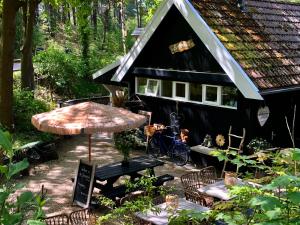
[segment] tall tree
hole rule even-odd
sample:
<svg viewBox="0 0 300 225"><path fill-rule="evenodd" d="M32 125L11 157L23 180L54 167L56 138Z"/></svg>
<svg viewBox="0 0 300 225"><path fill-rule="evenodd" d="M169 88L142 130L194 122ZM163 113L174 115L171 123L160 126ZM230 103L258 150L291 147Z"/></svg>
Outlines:
<svg viewBox="0 0 300 225"><path fill-rule="evenodd" d="M94 35L94 39L96 39L97 35L97 30L98 22L97 24L98 16L98 0L93 0L93 10L91 20L92 18L93 31Z"/></svg>
<svg viewBox="0 0 300 225"><path fill-rule="evenodd" d="M89 65L89 54L90 34L89 17L91 14L91 0L78 0L77 11L77 18L79 33L81 45L81 50L82 60L84 67L84 74L87 78L88 77Z"/></svg>
<svg viewBox="0 0 300 225"><path fill-rule="evenodd" d="M0 77L0 120L1 124L10 130L14 129L13 128L13 92L13 71L14 49L14 45L16 33L16 14L18 10L21 6L22 2L18 0L3 0L3 5L2 28L2 43L1 48Z"/></svg>
<svg viewBox="0 0 300 225"><path fill-rule="evenodd" d="M125 0L120 0L119 5L120 3L120 19L121 27L122 41L123 53L126 54L127 50L126 45L126 41L127 33L125 17Z"/></svg>
<svg viewBox="0 0 300 225"><path fill-rule="evenodd" d="M23 89L34 90L34 71L32 58L33 44L33 33L35 21L36 11L38 4L39 4L39 0L26 0L24 3L23 7L24 25L24 41L21 52L22 52L21 71L21 86Z"/></svg>

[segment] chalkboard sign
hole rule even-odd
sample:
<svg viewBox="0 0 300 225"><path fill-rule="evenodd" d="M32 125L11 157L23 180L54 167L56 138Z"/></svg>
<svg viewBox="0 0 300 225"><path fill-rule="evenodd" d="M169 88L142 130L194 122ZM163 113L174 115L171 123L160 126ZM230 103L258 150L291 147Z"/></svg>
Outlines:
<svg viewBox="0 0 300 225"><path fill-rule="evenodd" d="M78 166L74 183L73 192L73 203L74 203L82 207L87 208L89 207L90 202L93 189L94 176L95 172L95 165L93 164L86 163L81 160L80 160Z"/></svg>

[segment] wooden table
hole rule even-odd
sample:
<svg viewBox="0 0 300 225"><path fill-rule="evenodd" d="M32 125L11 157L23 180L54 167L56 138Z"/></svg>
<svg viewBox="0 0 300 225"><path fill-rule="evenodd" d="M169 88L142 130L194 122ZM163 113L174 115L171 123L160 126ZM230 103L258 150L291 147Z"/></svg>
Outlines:
<svg viewBox="0 0 300 225"><path fill-rule="evenodd" d="M138 177L141 176L138 172L148 169L150 169L150 175L155 175L154 171L154 167L161 166L165 163L164 162L148 156L140 156L142 157L131 158L129 161L129 165L127 166L123 166L122 167L121 162L118 162L106 165L101 167L97 167L95 173L95 181L99 181L101 182L106 181L106 184L102 185L102 190L105 189L109 189L113 187L113 185L121 176L128 175L130 176L131 180L133 180Z"/></svg>
<svg viewBox="0 0 300 225"><path fill-rule="evenodd" d="M156 206L157 207L161 210L160 213L150 211L150 210L145 213L143 213L139 212L135 214L136 216L144 221L150 222L151 224L160 225L167 225L168 223L168 219L172 214L167 210L166 203L161 204ZM177 211L184 210L195 210L200 212L204 212L209 210L209 208L202 206L186 200L184 198L180 198L179 201L179 206L177 210Z"/></svg>

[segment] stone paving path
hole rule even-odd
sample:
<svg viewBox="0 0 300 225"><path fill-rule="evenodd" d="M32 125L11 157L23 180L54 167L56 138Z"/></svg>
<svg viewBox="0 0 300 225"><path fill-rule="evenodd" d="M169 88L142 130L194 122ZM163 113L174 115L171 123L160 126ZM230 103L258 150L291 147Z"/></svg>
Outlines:
<svg viewBox="0 0 300 225"><path fill-rule="evenodd" d="M47 196L49 199L44 209L47 215L50 216L62 213L69 213L79 208L76 206L72 206L72 199L73 184L71 180L75 175L75 171L77 167L79 158L80 159L88 160L88 141L87 136L78 136L68 139L63 139L57 147L57 151L60 159L44 163L31 168L29 177L26 177L18 181L27 184L25 189L35 192L39 192L43 184L47 192ZM103 165L122 160L122 155L115 149L110 134L102 134L92 136L92 160L98 165ZM174 186L178 194L182 195L180 180L180 176L188 171L195 170L195 167L188 165L181 167L176 166L173 162L166 161L165 165L154 169L157 176L168 173L175 176L175 180L168 183L167 185ZM133 152L131 156L138 156L144 154L143 152Z"/></svg>

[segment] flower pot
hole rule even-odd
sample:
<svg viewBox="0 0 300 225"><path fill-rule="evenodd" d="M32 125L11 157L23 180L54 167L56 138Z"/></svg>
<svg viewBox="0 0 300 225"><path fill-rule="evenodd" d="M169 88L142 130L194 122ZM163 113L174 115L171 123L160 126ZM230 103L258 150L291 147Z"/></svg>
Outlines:
<svg viewBox="0 0 300 225"><path fill-rule="evenodd" d="M166 204L167 208L171 209L172 210L176 210L178 207L179 203L179 199L178 195L172 194L168 194L170 195L166 195Z"/></svg>
<svg viewBox="0 0 300 225"><path fill-rule="evenodd" d="M236 184L237 182L237 174L234 172L225 171L225 177L224 182L226 186L232 186Z"/></svg>

